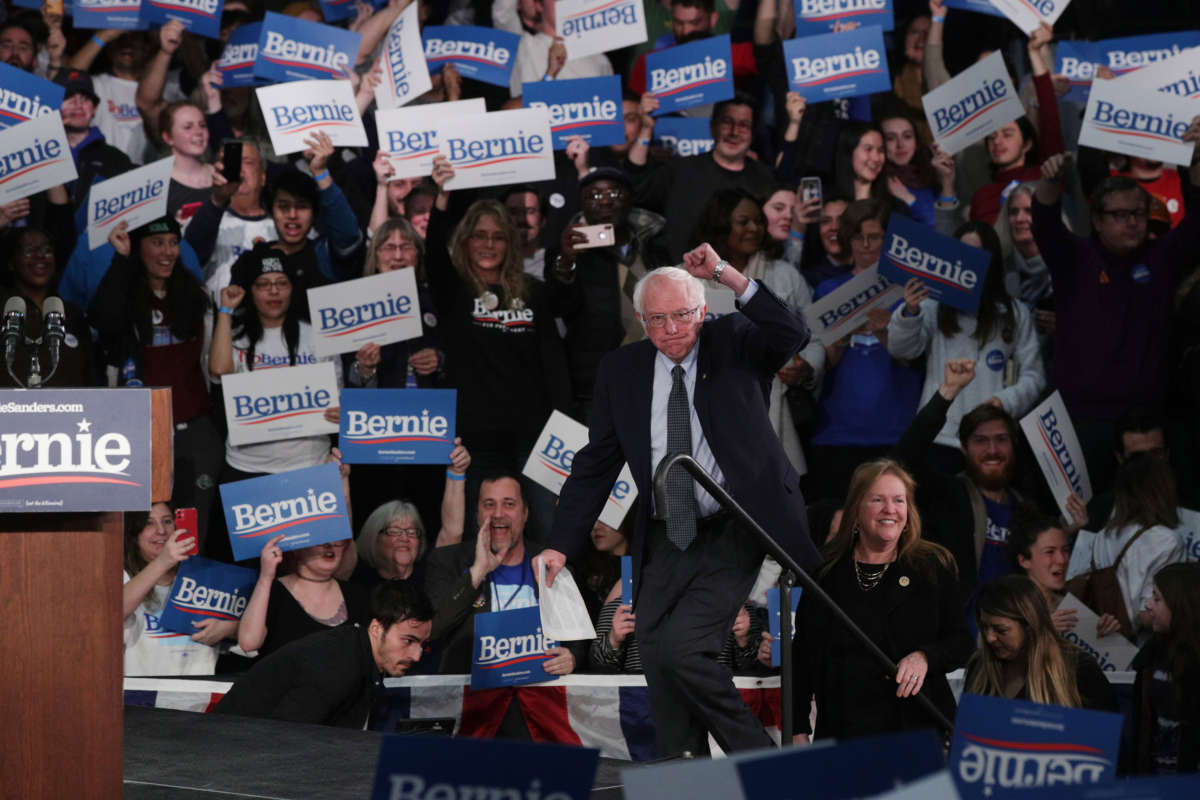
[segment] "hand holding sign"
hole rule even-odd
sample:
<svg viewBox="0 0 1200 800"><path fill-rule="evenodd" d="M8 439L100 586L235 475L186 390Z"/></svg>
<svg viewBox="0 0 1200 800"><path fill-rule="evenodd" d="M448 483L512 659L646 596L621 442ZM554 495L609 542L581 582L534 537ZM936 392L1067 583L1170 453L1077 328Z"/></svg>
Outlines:
<svg viewBox="0 0 1200 800"><path fill-rule="evenodd" d="M125 221L121 221L111 230L109 235L108 240L118 254L123 257L129 257L131 250L131 243L128 231L128 223Z"/></svg>
<svg viewBox="0 0 1200 800"><path fill-rule="evenodd" d="M904 288L904 300L906 312L910 316L919 316L921 310L920 306L923 301L929 298L929 288L915 277L909 279Z"/></svg>
<svg viewBox="0 0 1200 800"><path fill-rule="evenodd" d="M564 554L556 550L546 549L541 552L535 559L535 561L539 559L546 564L546 585L552 588L556 576L562 570L566 563L566 558ZM535 563L534 568L538 568Z"/></svg>

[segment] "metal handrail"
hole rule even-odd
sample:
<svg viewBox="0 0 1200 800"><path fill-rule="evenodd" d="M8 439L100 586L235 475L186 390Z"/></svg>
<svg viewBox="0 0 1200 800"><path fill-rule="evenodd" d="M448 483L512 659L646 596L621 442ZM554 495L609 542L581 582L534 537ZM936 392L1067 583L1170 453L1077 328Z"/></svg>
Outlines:
<svg viewBox="0 0 1200 800"><path fill-rule="evenodd" d="M845 625L891 677L896 675L898 667L799 564L782 548L692 456L680 453L669 456L661 460L653 477L656 519L667 519L666 479L671 469L678 465L684 468L721 506L734 514L744 526L755 532L764 548L782 567L785 573L790 571L799 581L804 591L819 599L841 623ZM785 745L791 738L791 684L790 643L785 639L780 642L781 652L781 733ZM924 687L915 697L944 730L948 734L953 731L953 725L924 692ZM790 602L784 595L789 592L781 592L780 612L782 617L790 621Z"/></svg>

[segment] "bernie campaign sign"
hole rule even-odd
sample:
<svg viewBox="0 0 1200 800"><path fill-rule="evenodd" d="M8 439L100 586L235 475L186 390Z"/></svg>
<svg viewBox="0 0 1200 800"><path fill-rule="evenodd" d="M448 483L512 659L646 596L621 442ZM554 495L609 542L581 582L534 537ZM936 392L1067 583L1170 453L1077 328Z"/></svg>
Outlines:
<svg viewBox="0 0 1200 800"><path fill-rule="evenodd" d="M353 18L356 14L356 5L355 0L319 0L323 18L326 23L332 23L347 19Z"/></svg>
<svg viewBox="0 0 1200 800"><path fill-rule="evenodd" d="M542 631L540 611L536 605L523 608L474 614L474 635L471 674L471 689L475 690L524 685L556 680L557 676L546 673L542 666L549 657L546 649L557 646L557 642L546 638Z"/></svg>
<svg viewBox="0 0 1200 800"><path fill-rule="evenodd" d="M0 390L0 512L73 512L120 511L150 507L150 390L120 389L119 402L114 400L114 389L42 389L35 392L19 390ZM69 333L63 343L67 348L80 346Z"/></svg>
<svg viewBox="0 0 1200 800"><path fill-rule="evenodd" d="M1065 40L1057 44L1055 73L1064 75L1069 80L1070 90L1063 100L1083 103L1087 101L1097 64L1106 65L1118 77L1136 73L1143 68L1178 56L1190 48L1200 46L1200 30L1171 32L1103 40L1096 42Z"/></svg>
<svg viewBox="0 0 1200 800"><path fill-rule="evenodd" d="M154 25L159 26L173 20L178 21L188 30L197 35L217 40L220 33L220 23L224 0L142 0L141 16L143 20Z"/></svg>
<svg viewBox="0 0 1200 800"><path fill-rule="evenodd" d="M261 442L290 439L337 432L337 425L324 419L325 410L338 405L337 375L333 361L321 361L314 363L288 367L255 370L223 376L222 383L229 441L236 446Z"/></svg>
<svg viewBox="0 0 1200 800"><path fill-rule="evenodd" d="M88 247L93 250L106 243L113 228L120 222L127 222L129 231L165 215L174 156L169 156L145 166L124 172L91 186L87 201Z"/></svg>
<svg viewBox="0 0 1200 800"><path fill-rule="evenodd" d="M949 760L950 770L963 800L977 800L1021 797L1027 789L1046 786L1110 783L1114 779L1122 721L1120 714L1062 707L1004 698L963 693L958 707Z"/></svg>
<svg viewBox="0 0 1200 800"><path fill-rule="evenodd" d="M794 0L795 33L799 38L829 33L833 32L835 24L839 22L845 23L856 22L860 27L877 26L888 32L894 29L894 14L892 0Z"/></svg>
<svg viewBox="0 0 1200 800"><path fill-rule="evenodd" d="M336 27L294 18L273 12L267 12L262 24L258 46L258 58L254 66L255 76L271 83L309 79L345 79L355 64L362 38L360 34Z"/></svg>
<svg viewBox="0 0 1200 800"><path fill-rule="evenodd" d="M414 269L405 268L307 289L316 356L320 357L357 351L365 344L388 344L422 336L421 316Z"/></svg>
<svg viewBox="0 0 1200 800"><path fill-rule="evenodd" d="M345 464L447 464L454 445L456 418L456 391L452 389L345 389L341 394L339 445Z"/></svg>
<svg viewBox="0 0 1200 800"><path fill-rule="evenodd" d="M278 546L284 551L299 549L319 544L352 538L338 465L330 463L318 466L222 484L219 488L235 561L241 561L258 556L265 544L277 535L285 535Z"/></svg>
<svg viewBox="0 0 1200 800"><path fill-rule="evenodd" d="M38 117L59 115L64 94L64 87L25 71L0 62L0 130Z"/></svg>
<svg viewBox="0 0 1200 800"><path fill-rule="evenodd" d="M937 142L947 153L954 154L1025 114L1000 53L994 52L922 97L926 118Z"/></svg>
<svg viewBox="0 0 1200 800"><path fill-rule="evenodd" d="M1078 40L1064 40L1057 43L1055 50L1055 74L1062 75L1068 82L1069 90L1061 99L1070 102L1085 103L1094 77L1096 64L1104 58L1097 42Z"/></svg>
<svg viewBox="0 0 1200 800"><path fill-rule="evenodd" d="M929 288L931 299L973 315L978 307L991 257L986 250L968 245L956 239L942 235L925 225L910 218L898 214L893 216L888 226L879 265L879 273L901 287L914 276Z"/></svg>
<svg viewBox="0 0 1200 800"><path fill-rule="evenodd" d="M433 158L439 154L439 124L441 120L465 114L475 115L477 119L486 113L485 100L480 97L456 101L441 102L401 108L376 110L375 117L379 147L386 154L394 170L393 180L431 175Z"/></svg>
<svg viewBox="0 0 1200 800"><path fill-rule="evenodd" d="M168 631L191 634L196 632L195 622L205 619L214 619L224 621L238 621L244 612L258 577L258 571L219 562L198 556L191 556L180 564L160 619L161 626Z"/></svg>
<svg viewBox="0 0 1200 800"><path fill-rule="evenodd" d="M142 0L75 0L72 22L75 28L86 29L103 29L142 30L148 27L146 20L142 16Z"/></svg>
<svg viewBox="0 0 1200 800"><path fill-rule="evenodd" d="M1123 80L1102 80L1092 85L1079 136L1079 143L1094 148L1176 165L1189 165L1191 161L1195 143L1181 138L1188 128L1192 119L1200 110L1200 102L1168 93L1150 90Z"/></svg>
<svg viewBox="0 0 1200 800"><path fill-rule="evenodd" d="M27 122L18 123L0 131L0 204L5 204L37 193L45 189L64 184L76 179L77 172L60 114L36 116Z"/></svg>
<svg viewBox="0 0 1200 800"><path fill-rule="evenodd" d="M563 39L568 53L568 61L629 46L641 44L647 40L647 31L642 3L637 0L558 0L555 6L556 35Z"/></svg>
<svg viewBox="0 0 1200 800"><path fill-rule="evenodd" d="M522 100L525 107L544 109L549 115L554 149L566 149L570 137L579 136L592 147L621 144L625 141L621 86L618 75L557 81L542 81L523 83Z"/></svg>
<svg viewBox="0 0 1200 800"><path fill-rule="evenodd" d="M1193 47L1185 50L1169 58L1157 61L1117 79L1124 86L1135 86L1175 95L1180 98L1195 100L1200 99L1200 47Z"/></svg>
<svg viewBox="0 0 1200 800"><path fill-rule="evenodd" d="M280 155L303 151L308 147L307 141L318 131L327 134L335 146L366 146L368 141L349 80L308 80L283 83L260 87L255 89L274 151Z"/></svg>
<svg viewBox="0 0 1200 800"><path fill-rule="evenodd" d="M254 69L258 54L258 45L261 34L261 23L255 22L238 27L229 37L216 66L222 77L222 88L229 88L255 85L259 82L254 75Z"/></svg>
<svg viewBox="0 0 1200 800"><path fill-rule="evenodd" d="M949 8L952 8L986 14L991 16L1004 17L1005 15L988 0L945 0L944 4Z"/></svg>
<svg viewBox="0 0 1200 800"><path fill-rule="evenodd" d="M469 798L496 800L589 800L599 757L599 750L565 745L485 739L437 737L383 736L371 800L399 800Z"/></svg>
<svg viewBox="0 0 1200 800"><path fill-rule="evenodd" d="M374 91L378 109L393 109L404 105L428 91L432 85L428 68L424 57L418 18L418 3L411 3L397 18L390 28L385 39L382 58L383 70L383 79Z"/></svg>
<svg viewBox="0 0 1200 800"><path fill-rule="evenodd" d="M654 129L654 140L657 145L669 149L675 156L684 157L711 151L714 145L711 129L710 120L690 117L662 117L657 120Z"/></svg>
<svg viewBox="0 0 1200 800"><path fill-rule="evenodd" d="M853 97L892 90L884 47L882 29L876 25L847 32L833 33L788 40L783 45L790 88L812 103L838 98Z"/></svg>
<svg viewBox="0 0 1200 800"><path fill-rule="evenodd" d="M455 174L445 185L446 190L533 182L552 179L555 173L548 112L544 110L530 108L494 112L478 115L456 115L439 122L439 147L455 170ZM532 319L532 308L499 310L494 313L506 323Z"/></svg>
<svg viewBox="0 0 1200 800"><path fill-rule="evenodd" d="M778 668L781 664L781 638L782 634L781 617L781 593L779 587L773 587L767 590L767 607L769 632L772 637L770 648L771 665ZM790 594L791 614L791 630L794 637L795 631L795 615L802 592L801 587L792 587Z"/></svg>
<svg viewBox="0 0 1200 800"><path fill-rule="evenodd" d="M1072 493L1078 494L1085 503L1092 498L1092 489L1084 455L1070 417L1060 394L1057 390L1019 421L1037 462L1063 514L1070 516L1067 501Z"/></svg>
<svg viewBox="0 0 1200 800"><path fill-rule="evenodd" d="M446 63L453 63L462 76L507 88L510 84L511 74L514 67L520 40L518 35L496 29L464 25L430 26L423 29L424 53L429 72L438 72Z"/></svg>
<svg viewBox="0 0 1200 800"><path fill-rule="evenodd" d="M877 307L890 309L903 299L903 286L894 284L879 273L878 268L874 266L864 270L830 293L813 302L803 312L814 338L826 344L831 344L851 334L867 321L868 311Z"/></svg>
<svg viewBox="0 0 1200 800"><path fill-rule="evenodd" d="M647 79L647 91L657 97L660 105L653 115L658 116L696 106L714 103L731 98L734 93L730 38L728 34L708 38L648 53L645 60Z"/></svg>
<svg viewBox="0 0 1200 800"><path fill-rule="evenodd" d="M1035 31L1044 23L1052 27L1064 11L1070 0L990 0L990 2L1027 35Z"/></svg>

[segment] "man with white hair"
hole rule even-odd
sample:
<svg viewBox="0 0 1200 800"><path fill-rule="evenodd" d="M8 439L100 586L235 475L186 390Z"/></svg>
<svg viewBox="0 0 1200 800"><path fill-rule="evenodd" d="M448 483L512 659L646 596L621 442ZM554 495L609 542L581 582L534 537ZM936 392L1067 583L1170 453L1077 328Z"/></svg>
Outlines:
<svg viewBox="0 0 1200 800"><path fill-rule="evenodd" d="M633 542L635 630L645 670L660 757L706 753L709 731L726 752L773 745L733 685L731 673L715 659L742 603L752 587L764 553L753 533L745 530L679 466L671 472L666 484L668 509L653 509L653 473L662 459L681 452L690 454L806 569L820 562L809 535L799 480L770 425L767 413L771 377L809 338L803 319L762 285L746 278L705 243L684 255L683 269L668 266L648 273L635 288L634 305L648 338L608 353L598 367L588 445L578 452L560 496L548 549L542 552L550 581L567 560L578 557L624 463L628 461L641 498ZM732 289L742 311L706 324L702 277Z"/></svg>

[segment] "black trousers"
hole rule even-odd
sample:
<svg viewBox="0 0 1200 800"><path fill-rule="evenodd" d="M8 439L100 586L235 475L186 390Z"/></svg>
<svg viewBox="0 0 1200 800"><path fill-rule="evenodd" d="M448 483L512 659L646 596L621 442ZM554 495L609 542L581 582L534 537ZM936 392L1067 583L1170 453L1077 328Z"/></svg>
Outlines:
<svg viewBox="0 0 1200 800"><path fill-rule="evenodd" d="M658 757L671 757L687 752L698 755L707 753L709 732L726 752L774 746L772 741L734 686L731 671L716 660L739 609L753 586L764 555L752 533L739 530L728 515L715 515L698 523L697 537L686 551L681 551L668 541L664 524L653 520L647 532L646 552L635 603L636 629L656 732Z"/></svg>

